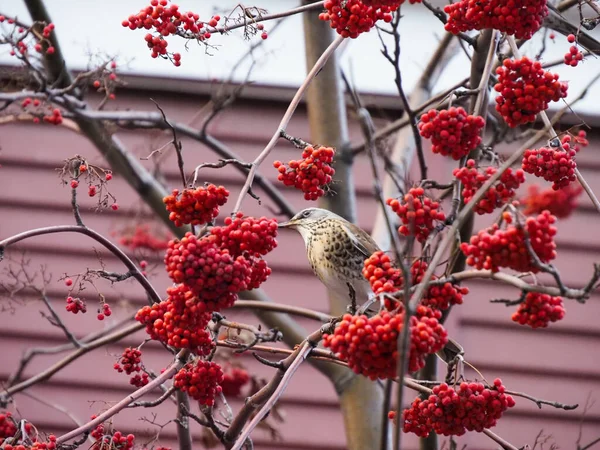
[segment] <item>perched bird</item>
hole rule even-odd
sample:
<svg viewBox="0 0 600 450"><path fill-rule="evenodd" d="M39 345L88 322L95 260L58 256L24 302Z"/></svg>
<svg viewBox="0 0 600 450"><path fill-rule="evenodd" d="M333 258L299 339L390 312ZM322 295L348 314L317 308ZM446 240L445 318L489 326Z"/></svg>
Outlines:
<svg viewBox="0 0 600 450"><path fill-rule="evenodd" d="M360 306L369 300L374 295L368 282L362 274L364 260L380 249L369 234L340 216L327 210L319 208L307 208L298 213L287 222L279 224L279 228L291 228L299 232L303 239L306 247L309 261L314 272L328 290L341 299L347 298L354 301Z"/></svg>

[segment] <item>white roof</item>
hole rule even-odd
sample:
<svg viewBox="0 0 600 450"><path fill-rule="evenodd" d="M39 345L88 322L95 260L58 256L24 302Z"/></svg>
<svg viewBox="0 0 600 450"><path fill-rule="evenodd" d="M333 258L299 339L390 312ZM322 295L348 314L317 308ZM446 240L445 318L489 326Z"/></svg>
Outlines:
<svg viewBox="0 0 600 450"><path fill-rule="evenodd" d="M147 5L149 1L127 0L46 0L45 4L52 18L70 69L85 69L92 54L118 55L121 73L177 79L223 80L230 77L232 68L247 51L250 43L244 39L240 28L225 36L213 35L209 43L218 47L207 54L204 47L191 43L186 52L183 39L169 37L169 50L182 52L182 65L176 68L166 60L152 59L143 39L146 30L133 31L122 27L121 22ZM302 22L301 16L294 16L286 19L255 52L257 62L250 77L251 81L263 85L294 87L299 85L306 73ZM402 43L401 65L405 89L410 91L444 31L441 23L422 4L411 5L407 3L401 7L403 16L401 23ZM360 91L367 93L397 95L392 67L381 55L379 38L375 32L369 32L350 42L342 50L341 64ZM594 57L589 57L577 68L566 67L562 64L551 70L560 73L561 79L570 81L569 98L578 95L590 78L600 71L600 60ZM459 47L455 56L448 64L436 87L440 91L468 76L468 60ZM183 0L175 2L184 10L193 10L208 20L214 12L224 13L223 3L234 6L238 1ZM600 83L596 83L584 101L579 103L575 110L584 114L598 115L597 100L600 96ZM556 43L548 42L544 60L548 61L561 58L570 46L564 37L557 35ZM299 2L291 0L256 0L256 5L267 9L270 13L282 11L298 6ZM2 5L1 12L27 20L29 16L22 0L12 0ZM527 47L527 53L533 56L540 47L542 37L540 32ZM233 81L242 82L246 76L250 61L248 60L234 74ZM5 49L0 54L0 64L15 62ZM273 24L267 22L264 26L268 32ZM392 46L390 36L383 37Z"/></svg>

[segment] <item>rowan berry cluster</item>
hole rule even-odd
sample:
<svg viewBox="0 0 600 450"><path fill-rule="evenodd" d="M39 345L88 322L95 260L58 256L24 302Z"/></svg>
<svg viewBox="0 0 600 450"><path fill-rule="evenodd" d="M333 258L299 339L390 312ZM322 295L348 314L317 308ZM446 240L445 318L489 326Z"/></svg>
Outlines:
<svg viewBox="0 0 600 450"><path fill-rule="evenodd" d="M369 282L374 293L376 294L397 292L403 288L403 278L401 270L395 267L390 257L381 251L377 251L364 261L363 275ZM433 285L429 287L427 292L420 304L436 310L443 310L448 309L450 305L459 304L463 304L463 296L469 293L468 288L455 285L449 282L447 282L442 285ZM428 267L426 262L418 260L412 264L410 271L413 285L420 283ZM401 304L386 297L384 302L384 306L391 311L397 308ZM434 274L431 279L433 281L437 279Z"/></svg>
<svg viewBox="0 0 600 450"><path fill-rule="evenodd" d="M213 184L209 184L205 187L199 187L195 189L186 188L180 193L179 189L174 189L171 195L167 196L163 199L167 209L170 213L169 218L178 228L184 224L199 225L212 222L219 215L219 207L225 204L229 195L229 191L222 186L216 186Z"/></svg>
<svg viewBox="0 0 600 450"><path fill-rule="evenodd" d="M397 338L403 327L404 313L393 314L387 311L382 312L370 318L364 315L344 315L343 320L337 324L333 334L325 334L323 340L325 347L329 348L335 353L337 357L347 362L350 368L355 372L366 376L374 380L378 378L391 379L396 377L396 366L398 357ZM447 334L436 318L434 312L430 310L433 317L423 314L411 317L410 325L411 331L411 342L409 360L409 373L419 370L424 366L426 356L439 350L447 343Z"/></svg>
<svg viewBox="0 0 600 450"><path fill-rule="evenodd" d="M24 110L30 113L34 116L33 123L38 123L42 120L47 123L58 125L62 124L63 118L60 108L53 108L41 100L28 97L22 101L21 106Z"/></svg>
<svg viewBox="0 0 600 450"><path fill-rule="evenodd" d="M97 315L97 319L101 321L105 319L105 317L107 317L111 316L112 312L112 311L109 304L107 303L102 303L101 307L99 308L98 309Z"/></svg>
<svg viewBox="0 0 600 450"><path fill-rule="evenodd" d="M582 187L578 185L571 184L557 190L550 188L540 191L540 187L536 185L529 186L528 191L528 195L520 202L525 206L523 211L525 215L538 214L547 209L550 213L558 218L566 218L573 212L578 205L578 197L583 191Z"/></svg>
<svg viewBox="0 0 600 450"><path fill-rule="evenodd" d="M525 180L524 172L520 169L514 171L510 168L507 168L498 181L493 184L473 209L479 215L493 212L493 210L510 202L515 197L515 191ZM464 167L460 168L454 169L453 174L462 183L463 187L462 193L465 204L469 203L476 193L490 177L496 173L498 169L491 166L484 168L477 168L476 162L470 158Z"/></svg>
<svg viewBox="0 0 600 450"><path fill-rule="evenodd" d="M165 265L170 278L176 283L182 283L195 295L206 301L220 302L226 299L229 304L229 299L239 292L248 289L252 270L250 261L243 256L233 256L227 248L222 248L216 243L213 234L207 238L198 238L189 231L181 240L170 241L165 257Z"/></svg>
<svg viewBox="0 0 600 450"><path fill-rule="evenodd" d="M547 181L552 182L552 188L555 190L566 187L572 182L576 180L575 172L577 168L575 160L576 151L570 147L567 142L565 151L552 148L528 149L524 153L522 161L522 169L526 172L542 178Z"/></svg>
<svg viewBox="0 0 600 450"><path fill-rule="evenodd" d="M548 14L547 0L491 0L483 2L475 0L461 0L443 8L448 15L448 19L444 29L454 34L471 30L496 29L509 35L513 35L518 39L530 39L541 27L545 18Z"/></svg>
<svg viewBox="0 0 600 450"><path fill-rule="evenodd" d="M335 152L334 148L320 146L315 149L313 146L307 146L303 151L301 160L292 160L285 164L280 161L276 161L272 164L279 171L278 180L282 182L287 186L293 186L303 192L305 200L316 200L325 194L324 187L331 183L335 170L331 165Z"/></svg>
<svg viewBox="0 0 600 450"><path fill-rule="evenodd" d="M247 370L239 367L230 366L225 370L223 378L220 384L224 395L234 397L239 396L243 387L248 384L250 380L250 376Z"/></svg>
<svg viewBox="0 0 600 450"><path fill-rule="evenodd" d="M529 292L525 297L524 301L520 303L517 311L512 316L512 320L522 325L527 325L533 328L546 328L550 322L555 322L563 319L565 315L565 310L563 306L563 302L561 297L554 297L547 294L533 292Z"/></svg>
<svg viewBox="0 0 600 450"><path fill-rule="evenodd" d="M223 391L220 385L223 381L224 375L220 366L216 362L203 361L199 360L194 363L189 363L185 366L175 375L173 384L176 388L188 393L191 397L203 405L211 406L214 405L216 395Z"/></svg>
<svg viewBox="0 0 600 450"><path fill-rule="evenodd" d="M565 145L569 145L569 147L573 149L578 153L582 147L586 147L590 144L587 138L587 134L585 130L579 130L576 136L572 136L567 133L561 140L564 149L566 149Z"/></svg>
<svg viewBox="0 0 600 450"><path fill-rule="evenodd" d="M449 109L440 111L433 109L422 115L418 126L421 136L427 139L431 139L433 153L445 156L451 156L454 160L458 160L467 155L481 143L481 138L480 134L485 124L483 117L470 115L461 107L452 107Z"/></svg>
<svg viewBox="0 0 600 450"><path fill-rule="evenodd" d="M6 444L3 446L3 450L54 450L58 447L56 443L57 439L55 435L49 434L47 442L43 441L39 441L37 437L32 438L33 443L32 441L31 445L25 445L22 443L14 445L10 444ZM21 441L24 442L25 440Z"/></svg>
<svg viewBox="0 0 600 450"><path fill-rule="evenodd" d="M399 227L398 232L406 236L413 234L419 242L425 242L431 232L435 227L434 221L443 221L447 218L440 210L440 203L426 196L424 189L420 187L410 189L408 193L401 199L388 199L386 202L398 216L401 220L403 225Z"/></svg>
<svg viewBox="0 0 600 450"><path fill-rule="evenodd" d="M65 309L69 312L74 314L78 314L79 312L83 313L87 313L87 308L85 302L79 298L75 298L69 295L66 299L66 305Z"/></svg>
<svg viewBox="0 0 600 450"><path fill-rule="evenodd" d="M427 437L431 432L446 436L460 436L469 431L482 432L484 429L494 427L505 411L515 405L514 399L509 395L505 393L505 389L500 379L495 379L493 387L489 388L480 383L470 382L472 383L463 382L457 387L451 387L444 383L433 388L432 393L427 399L416 398L410 408L403 410L403 432L411 432L420 437Z"/></svg>
<svg viewBox="0 0 600 450"><path fill-rule="evenodd" d="M265 217L256 218L252 217L244 217L243 213L238 212L234 218L228 217L225 219L223 227L213 227L211 233L215 238L216 244L229 250L233 256L245 255L249 254L257 257L265 255L274 249L277 245L276 239L278 227L276 219L269 219Z"/></svg>
<svg viewBox="0 0 600 450"><path fill-rule="evenodd" d="M370 283L372 291L377 295L383 293L393 293L399 291L403 285L403 280L401 270L395 267L390 257L382 251L377 251L364 261L363 275Z"/></svg>
<svg viewBox="0 0 600 450"><path fill-rule="evenodd" d="M496 109L503 117L509 126L513 127L535 121L535 116L540 112L546 110L550 101L558 101L567 96L568 84L558 81L558 75L544 70L541 63L537 61L532 61L526 57L518 59L505 59L503 65L497 69L498 79L495 89L499 94L496 98Z"/></svg>
<svg viewBox="0 0 600 450"><path fill-rule="evenodd" d="M185 13L181 12L178 5L170 3L166 0L151 0L150 5L142 9L139 13L130 16L122 22L123 27L127 27L132 30L139 29L154 30L158 35L146 34L145 40L153 58L160 56L171 59L175 66L181 66L181 55L177 53L168 54L167 49L168 43L164 38L171 35L181 35L203 42L211 37L211 33L206 25L215 28L221 19L217 14L207 22L200 21L199 15L190 11Z"/></svg>
<svg viewBox="0 0 600 450"><path fill-rule="evenodd" d="M11 438L16 434L17 430L17 424L13 418L11 412L4 412L0 413L0 446L6 438Z"/></svg>
<svg viewBox="0 0 600 450"><path fill-rule="evenodd" d="M169 243L169 239L159 237L152 233L148 225L136 225L133 231L129 230L124 230L122 236L119 241L121 245L132 250L143 249L153 251L158 251L167 250Z"/></svg>
<svg viewBox="0 0 600 450"><path fill-rule="evenodd" d="M584 56L582 52L578 48L576 45L572 45L569 50L564 56L564 63L569 66L575 67L582 61ZM568 43L576 43L576 36L570 33L567 37Z"/></svg>
<svg viewBox="0 0 600 450"><path fill-rule="evenodd" d="M477 268L497 272L500 267L506 267L519 272L539 272L540 268L533 262L526 245L526 230L531 247L542 263L547 263L556 257L556 245L554 241L556 229L553 225L557 219L548 212L544 211L536 217L528 217L523 226L512 224L513 219L509 212L505 212L503 216L507 225L505 229L501 229L498 224L494 224L490 227L481 231L476 235L472 236L469 243L465 242L460 245L461 250L467 258L466 263Z"/></svg>
<svg viewBox="0 0 600 450"><path fill-rule="evenodd" d="M211 318L210 307L216 308L217 303L204 301L195 296L183 285L167 288L168 298L160 303L156 303L151 306L145 306L136 313L136 320L146 325L146 331L152 339L160 341L175 348L187 348L197 355L206 356L213 350L214 344L211 334L205 329ZM229 307L233 304L230 298ZM225 306L221 302L218 306Z"/></svg>
<svg viewBox="0 0 600 450"><path fill-rule="evenodd" d="M128 450L132 449L134 445L135 437L133 434L124 435L122 432L113 430L109 426L108 430L102 422L95 429L91 431L90 435L95 441L90 450L102 450L106 449L121 450ZM95 415L90 418L95 419Z"/></svg>
<svg viewBox="0 0 600 450"><path fill-rule="evenodd" d="M142 353L139 349L129 347L125 349L118 362L114 364L114 369L120 373L124 372L128 375L134 374L129 383L139 388L149 383L148 374L142 371L141 357Z"/></svg>
<svg viewBox="0 0 600 450"><path fill-rule="evenodd" d="M463 296L469 294L469 289L446 281L444 284L434 284L429 287L420 304L429 308L442 311L447 309L452 305L459 305L463 303ZM418 259L411 267L412 281L413 285L420 284L428 268L428 264L424 261ZM432 274L431 281L433 282L438 278Z"/></svg>
<svg viewBox="0 0 600 450"><path fill-rule="evenodd" d="M392 21L392 13L397 10L400 5L404 3L405 0L328 0L324 4L325 11L319 15L319 19L325 21L329 21L331 28L335 29L337 33L346 38L356 38L360 34L368 31L373 28L378 20L382 20L387 23ZM408 0L412 3L420 3L422 0Z"/></svg>

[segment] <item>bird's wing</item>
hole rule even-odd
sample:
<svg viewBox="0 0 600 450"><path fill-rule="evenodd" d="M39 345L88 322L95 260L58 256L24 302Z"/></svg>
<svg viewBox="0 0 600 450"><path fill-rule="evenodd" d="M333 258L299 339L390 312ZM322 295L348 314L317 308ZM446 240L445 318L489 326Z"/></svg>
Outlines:
<svg viewBox="0 0 600 450"><path fill-rule="evenodd" d="M349 237L351 241L355 248L359 250L366 258L370 257L375 252L380 250L378 246L368 233L367 234L364 230L349 222L341 225L344 229L344 230Z"/></svg>

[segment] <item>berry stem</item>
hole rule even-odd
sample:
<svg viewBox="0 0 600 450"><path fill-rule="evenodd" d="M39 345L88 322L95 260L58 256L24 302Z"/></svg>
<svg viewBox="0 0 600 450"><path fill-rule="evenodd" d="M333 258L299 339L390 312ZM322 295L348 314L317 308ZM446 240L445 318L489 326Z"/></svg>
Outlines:
<svg viewBox="0 0 600 450"><path fill-rule="evenodd" d="M310 10L323 9L325 0L322 0L285 11L277 13L263 15L252 18L252 23L254 24L271 20L288 17L296 14L300 14ZM215 28L206 28L211 33L218 33L225 34L232 30L247 26L246 21L240 21L240 22L230 26L226 26Z"/></svg>
<svg viewBox="0 0 600 450"><path fill-rule="evenodd" d="M489 81L494 64L494 59L496 55L496 51L500 34L497 30L493 30L487 57L485 63L484 69L482 74L478 88L478 93L473 110L473 115L485 117L485 110L487 106L487 101L486 103Z"/></svg>
<svg viewBox="0 0 600 450"><path fill-rule="evenodd" d="M281 136L281 133L285 131L296 109L310 84L344 40L345 38L338 36L328 47L317 61L294 96L287 109L279 125L277 130L273 135L271 139L263 150L252 163L251 167L246 180L232 212L233 216L240 210L243 199L249 192L257 170L260 165L267 157L273 149Z"/></svg>
<svg viewBox="0 0 600 450"><path fill-rule="evenodd" d="M578 181L592 202L597 211L600 213L600 202L587 182L582 175L578 168L575 168L575 174ZM558 140L558 136L549 118L545 111L541 111L539 114L544 124L550 135L552 140ZM520 58L520 53L517 44L512 36L507 36L507 39L513 53L516 58Z"/></svg>
<svg viewBox="0 0 600 450"><path fill-rule="evenodd" d="M127 268L132 275L142 286L153 302L158 303L162 300L161 297L149 281L142 273L134 262L118 247L109 240L99 233L89 228L76 225L62 225L60 226L52 226L39 228L26 231L0 241L0 261L2 260L4 251L7 247L22 240L42 235L67 232L84 234L100 243L108 250L116 256Z"/></svg>
<svg viewBox="0 0 600 450"><path fill-rule="evenodd" d="M540 130L527 141L500 166L497 172L490 177L475 193L471 201L465 205L445 235L433 257L426 272L412 297L410 307L413 309L418 305L427 290L432 276L435 269L440 263L445 252L455 239L455 234L466 220L475 206L486 194L490 188L502 175L508 168L521 159L526 149L534 145L547 133L548 129L544 128Z"/></svg>
<svg viewBox="0 0 600 450"><path fill-rule="evenodd" d="M244 445L250 434L254 429L270 411L283 393L295 373L311 352L313 348L311 341L307 339L302 346L300 346L296 352L288 357L293 359L287 368L276 388L268 399L246 427L242 431L234 444L230 450L240 450Z"/></svg>
<svg viewBox="0 0 600 450"><path fill-rule="evenodd" d="M168 380L183 366L185 360L189 354L189 350L181 350L177 355L175 361L160 375L146 385L130 394L122 400L92 420L81 426L57 438L56 444L59 445L82 434L91 430L103 422L112 417L125 408L130 404L147 393L148 393Z"/></svg>

